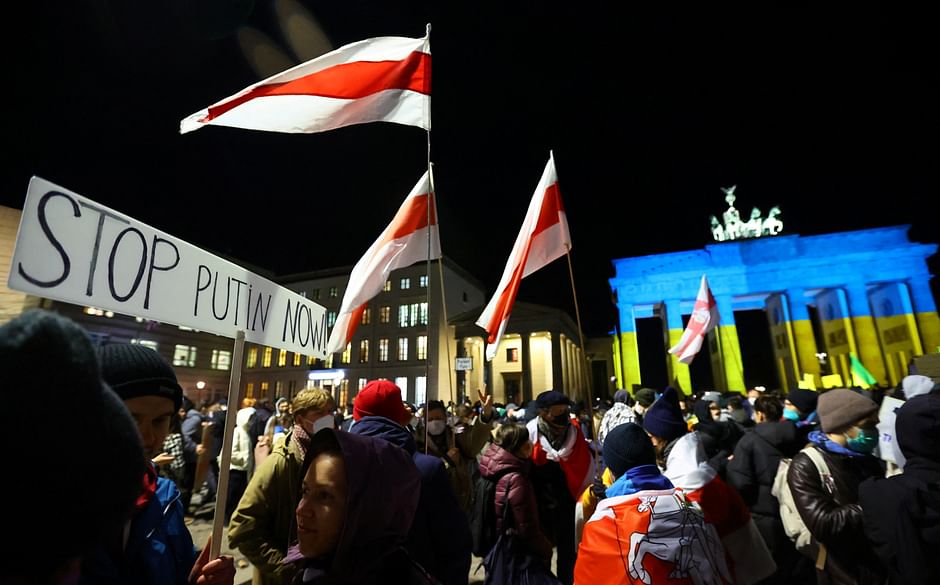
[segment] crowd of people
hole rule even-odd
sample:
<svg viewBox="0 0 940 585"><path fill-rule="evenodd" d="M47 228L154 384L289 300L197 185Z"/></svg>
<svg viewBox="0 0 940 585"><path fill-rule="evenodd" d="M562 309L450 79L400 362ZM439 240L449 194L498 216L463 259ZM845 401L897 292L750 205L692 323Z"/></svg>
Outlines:
<svg viewBox="0 0 940 585"><path fill-rule="evenodd" d="M17 391L42 394L57 411L57 432L30 430L28 417L15 417L3 436L18 443L10 469L28 473L28 481L0 481L6 500L23 510L22 537L6 548L0 574L3 584L232 584L236 573L232 556L208 559L209 545L199 554L186 525L196 492L205 500L216 497L222 460L229 465L224 518L229 544L251 562L257 584L467 584L471 569L479 481L495 485L492 512L496 530L521 562L495 567L493 550L486 558L487 583L638 584L940 584L940 533L940 387L924 376L909 375L899 387L875 392L858 389L683 393L675 388L621 390L587 409L560 390L543 391L526 404L498 403L483 388L473 402L408 404L392 381L372 380L340 412L331 393L315 387L271 403L245 398L237 408L230 458L220 452L228 407L223 400L199 409L185 397L172 368L158 353L139 345L115 343L95 347L78 325L53 313L33 309L0 327L0 357ZM899 400L893 434L878 432L879 407L886 394ZM879 437L895 440L901 457L879 457ZM95 447L86 458L63 452L65 443Z"/></svg>

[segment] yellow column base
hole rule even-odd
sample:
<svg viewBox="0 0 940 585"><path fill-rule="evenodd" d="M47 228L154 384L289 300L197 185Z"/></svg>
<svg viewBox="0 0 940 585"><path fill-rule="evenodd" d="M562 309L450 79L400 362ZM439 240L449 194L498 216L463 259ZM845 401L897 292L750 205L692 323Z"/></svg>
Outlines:
<svg viewBox="0 0 940 585"><path fill-rule="evenodd" d="M917 325L923 345L923 349L924 353L935 353L940 352L940 315L936 312L923 312L915 314Z"/></svg>
<svg viewBox="0 0 940 585"><path fill-rule="evenodd" d="M723 370L728 389L732 391L737 391L746 394L746 390L743 377L743 365L737 331L735 325L719 326L719 338L721 346Z"/></svg>
<svg viewBox="0 0 940 585"><path fill-rule="evenodd" d="M684 394L691 394L692 388L689 366L679 361L677 356L668 353L669 359L669 365L670 386L673 380L677 380ZM675 346L679 341L683 333L683 329L669 329L669 347ZM699 354L704 354L707 358L707 347L703 347Z"/></svg>
<svg viewBox="0 0 940 585"><path fill-rule="evenodd" d="M812 323L808 320L795 320L790 323L792 323L795 345L799 367L796 378L801 381L806 373L812 374L815 383L817 387L821 387L821 371L819 361L816 356L817 348L812 328Z"/></svg>
<svg viewBox="0 0 940 585"><path fill-rule="evenodd" d="M889 378L886 370L884 358L874 320L871 316L852 316L851 322L854 333L858 357L862 364L874 377L879 384L887 383Z"/></svg>
<svg viewBox="0 0 940 585"><path fill-rule="evenodd" d="M635 332L627 332L621 334L621 343L620 345L622 370L624 389L632 390L633 384L641 384L638 348Z"/></svg>

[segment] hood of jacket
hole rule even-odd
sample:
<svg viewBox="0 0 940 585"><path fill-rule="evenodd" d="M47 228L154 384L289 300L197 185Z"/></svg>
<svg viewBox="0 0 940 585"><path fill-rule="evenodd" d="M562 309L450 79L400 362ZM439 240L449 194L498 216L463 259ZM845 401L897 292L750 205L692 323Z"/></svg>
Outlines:
<svg viewBox="0 0 940 585"><path fill-rule="evenodd" d="M766 422L758 424L751 430L782 453L784 457L791 457L804 446L800 440L800 436L794 424L789 421L779 421L775 422Z"/></svg>
<svg viewBox="0 0 940 585"><path fill-rule="evenodd" d="M664 475L671 481L674 486L687 491L697 490L717 476L717 471L708 464L706 455L698 432L693 432L685 435L677 440L667 458L666 468Z"/></svg>
<svg viewBox="0 0 940 585"><path fill-rule="evenodd" d="M413 455L416 451L416 443L413 436L406 428L390 419L379 416L364 416L350 429L350 433L381 438L403 449Z"/></svg>
<svg viewBox="0 0 940 585"><path fill-rule="evenodd" d="M247 432L253 415L255 415L256 411L253 407L247 407L249 408L244 408L237 411L235 422L236 426Z"/></svg>
<svg viewBox="0 0 940 585"><path fill-rule="evenodd" d="M531 465L531 461L527 459L525 460L519 458L499 445L491 444L482 455L479 466L481 475L487 478L491 478L511 472L516 472L527 474Z"/></svg>

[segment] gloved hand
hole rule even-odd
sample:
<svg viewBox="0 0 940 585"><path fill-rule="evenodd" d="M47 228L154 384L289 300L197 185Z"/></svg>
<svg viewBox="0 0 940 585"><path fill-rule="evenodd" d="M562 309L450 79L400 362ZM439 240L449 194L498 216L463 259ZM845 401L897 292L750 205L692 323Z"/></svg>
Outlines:
<svg viewBox="0 0 940 585"><path fill-rule="evenodd" d="M595 478L593 483L591 487L591 491L594 496L598 501L606 498L606 487L603 482L600 478Z"/></svg>

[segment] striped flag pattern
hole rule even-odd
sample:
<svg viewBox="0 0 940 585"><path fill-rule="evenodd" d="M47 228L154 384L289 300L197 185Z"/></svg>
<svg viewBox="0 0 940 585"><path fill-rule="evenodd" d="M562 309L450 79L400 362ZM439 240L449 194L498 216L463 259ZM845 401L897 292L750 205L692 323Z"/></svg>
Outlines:
<svg viewBox="0 0 940 585"><path fill-rule="evenodd" d="M184 119L180 122L180 133L186 133L208 125L226 126L257 130L290 133L314 133L356 124L384 121L430 129L430 98L431 64L428 36L423 38L379 37L355 42L273 76Z"/></svg>
<svg viewBox="0 0 940 585"><path fill-rule="evenodd" d="M715 300L711 292L705 275L703 275L691 318L678 343L669 349L669 353L677 355L679 361L685 364L690 364L701 348L706 334L718 325L720 317Z"/></svg>

